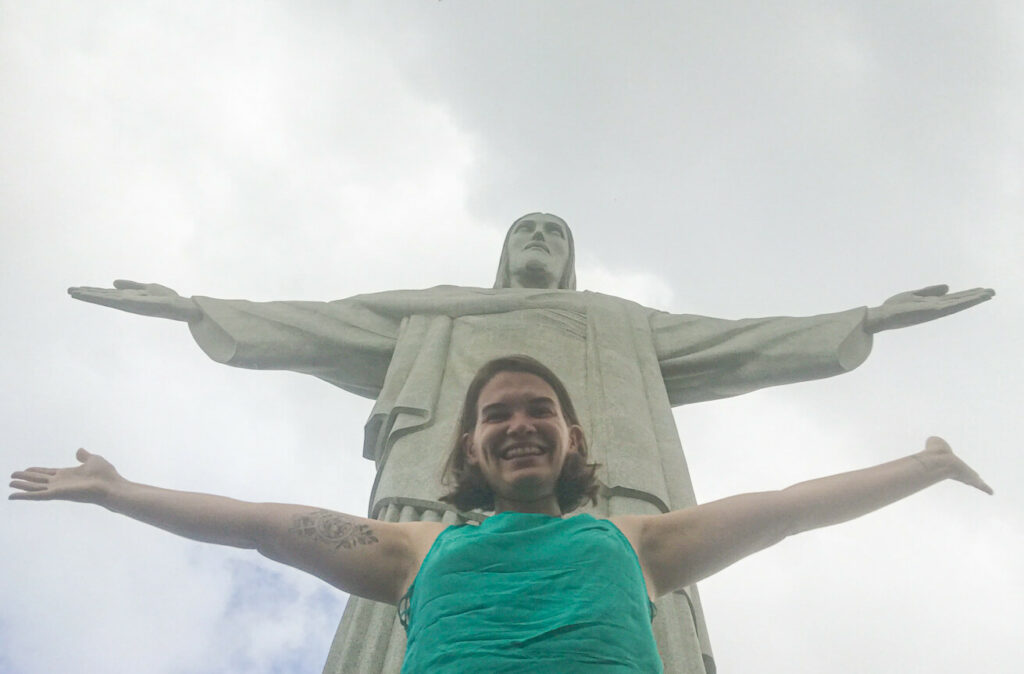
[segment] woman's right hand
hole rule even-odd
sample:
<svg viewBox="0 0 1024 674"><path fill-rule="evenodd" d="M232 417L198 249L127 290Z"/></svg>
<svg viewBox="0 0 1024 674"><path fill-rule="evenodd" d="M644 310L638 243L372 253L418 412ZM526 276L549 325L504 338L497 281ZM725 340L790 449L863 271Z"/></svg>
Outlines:
<svg viewBox="0 0 1024 674"><path fill-rule="evenodd" d="M927 439L925 449L913 455L926 469L935 471L944 478L958 481L978 489L990 495L994 493L992 489L980 476L977 472L953 452L949 444L943 439L933 435Z"/></svg>
<svg viewBox="0 0 1024 674"><path fill-rule="evenodd" d="M78 449L76 456L82 465L68 468L50 468L34 467L15 472L11 476L10 487L19 490L9 495L9 500L66 500L103 505L116 485L124 481L112 464L100 456L88 452L84 449Z"/></svg>

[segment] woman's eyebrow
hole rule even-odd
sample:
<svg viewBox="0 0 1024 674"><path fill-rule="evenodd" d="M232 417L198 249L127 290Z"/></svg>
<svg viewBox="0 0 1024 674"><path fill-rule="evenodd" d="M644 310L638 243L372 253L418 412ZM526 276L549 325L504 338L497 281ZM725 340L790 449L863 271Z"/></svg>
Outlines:
<svg viewBox="0 0 1024 674"><path fill-rule="evenodd" d="M481 415L493 411L501 411L506 409L511 405L507 402L502 402L496 402L485 405L480 410ZM529 405L547 404L554 405L556 401L552 398L547 396L539 396L537 397L531 398L526 401Z"/></svg>
<svg viewBox="0 0 1024 674"><path fill-rule="evenodd" d="M502 402L495 402L487 405L481 408L480 413L484 414L490 411L499 411L504 409L508 406Z"/></svg>

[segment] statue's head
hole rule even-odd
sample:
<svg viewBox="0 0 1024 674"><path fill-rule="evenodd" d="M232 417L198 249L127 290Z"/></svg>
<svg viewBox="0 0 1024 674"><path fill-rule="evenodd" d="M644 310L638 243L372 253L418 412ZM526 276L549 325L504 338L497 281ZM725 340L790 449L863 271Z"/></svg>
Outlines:
<svg viewBox="0 0 1024 674"><path fill-rule="evenodd" d="M542 213L530 213L519 218L514 222L506 234L494 287L499 288L541 288L576 289L574 245L571 231L565 221L558 216Z"/></svg>
<svg viewBox="0 0 1024 674"><path fill-rule="evenodd" d="M596 464L588 463L588 447L575 409L564 384L550 369L535 359L521 354L491 360L480 368L469 386L464 402L456 439L444 469L442 482L451 488L440 500L453 504L460 510L494 510L496 495L508 500L537 500L554 496L562 513L573 511L587 498L595 503L599 484L596 478ZM527 455L519 457L509 453L524 451Z"/></svg>

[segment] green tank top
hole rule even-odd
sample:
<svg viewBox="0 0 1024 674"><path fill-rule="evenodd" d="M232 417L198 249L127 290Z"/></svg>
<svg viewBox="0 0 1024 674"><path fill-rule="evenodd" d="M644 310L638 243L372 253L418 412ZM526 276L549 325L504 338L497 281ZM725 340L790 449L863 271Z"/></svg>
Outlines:
<svg viewBox="0 0 1024 674"><path fill-rule="evenodd" d="M490 517L479 526L452 526L442 531L427 554L401 606L401 618L407 629L408 643L402 673L411 674L526 672L537 674L576 672L626 673L663 671L650 623L653 615L639 561L629 541L613 523L584 514L565 519L545 515L508 512Z"/></svg>

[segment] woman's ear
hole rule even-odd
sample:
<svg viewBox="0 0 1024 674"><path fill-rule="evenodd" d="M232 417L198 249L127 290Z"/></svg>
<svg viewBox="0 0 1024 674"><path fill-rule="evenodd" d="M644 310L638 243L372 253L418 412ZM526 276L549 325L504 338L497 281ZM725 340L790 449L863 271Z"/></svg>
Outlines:
<svg viewBox="0 0 1024 674"><path fill-rule="evenodd" d="M465 459L467 464L472 465L478 465L479 461L473 448L472 439L472 435L468 433L464 433L460 439L460 442Z"/></svg>
<svg viewBox="0 0 1024 674"><path fill-rule="evenodd" d="M572 425L569 429L569 450L571 451L578 452L584 445L584 434L581 426L577 425Z"/></svg>

